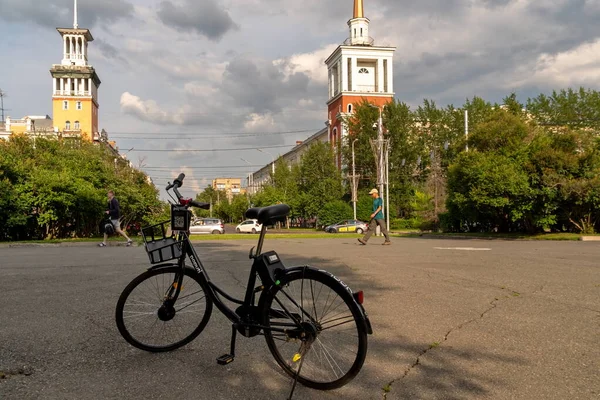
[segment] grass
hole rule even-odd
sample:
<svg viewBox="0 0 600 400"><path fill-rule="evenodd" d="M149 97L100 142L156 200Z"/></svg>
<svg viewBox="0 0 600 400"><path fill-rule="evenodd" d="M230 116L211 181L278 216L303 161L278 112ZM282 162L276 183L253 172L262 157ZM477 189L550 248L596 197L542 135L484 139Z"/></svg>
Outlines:
<svg viewBox="0 0 600 400"><path fill-rule="evenodd" d="M566 241L576 241L580 239L581 234L568 233L553 233L529 235L525 234L470 233L419 233L412 231L394 231L390 236L398 238L410 238L429 237L454 238L493 239L519 240L532 241L543 240ZM351 233L341 233L333 234L304 229L298 230L293 229L290 234L284 230L280 230L276 232L270 231L267 234L267 239L326 239L357 238L362 237L362 235ZM191 235L191 240L196 241L233 240L258 240L258 234L225 234L219 235L205 234L203 235ZM6 242L13 244L50 244L84 242L98 242L102 240L102 236L93 238L78 238L58 239ZM121 237L117 237L113 236L108 238L110 242L118 242L125 240ZM142 243L142 238L139 236L131 236L132 240L138 243ZM600 236L600 235L585 235L588 236Z"/></svg>
<svg viewBox="0 0 600 400"><path fill-rule="evenodd" d="M355 238L362 237L362 235L354 234L340 234L318 233L267 233L266 239L317 239L340 238ZM216 235L206 234L204 235L190 235L192 241L210 240L258 240L259 234L228 234Z"/></svg>

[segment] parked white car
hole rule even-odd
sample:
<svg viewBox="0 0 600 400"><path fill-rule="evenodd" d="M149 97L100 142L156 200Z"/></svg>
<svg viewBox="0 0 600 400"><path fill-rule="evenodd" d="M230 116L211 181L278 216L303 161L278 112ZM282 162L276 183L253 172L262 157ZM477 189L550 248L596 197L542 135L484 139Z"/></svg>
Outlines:
<svg viewBox="0 0 600 400"><path fill-rule="evenodd" d="M202 218L192 221L190 228L190 234L224 234L224 226L223 222L219 219L215 218Z"/></svg>
<svg viewBox="0 0 600 400"><path fill-rule="evenodd" d="M258 233L260 232L262 228L262 224L259 224L257 220L253 219L249 220L246 220L239 224L236 228L236 232L239 233Z"/></svg>

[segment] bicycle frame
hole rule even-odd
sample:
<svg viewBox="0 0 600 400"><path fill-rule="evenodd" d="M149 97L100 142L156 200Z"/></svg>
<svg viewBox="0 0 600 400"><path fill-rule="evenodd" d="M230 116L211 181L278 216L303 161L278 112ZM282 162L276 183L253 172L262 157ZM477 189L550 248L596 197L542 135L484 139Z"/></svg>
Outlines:
<svg viewBox="0 0 600 400"><path fill-rule="evenodd" d="M210 279L207 272L190 240L187 232L180 231L178 235L178 241L182 241L182 253L178 260L177 264L181 269L185 268L185 259L189 258L193 268L198 273L201 283L206 294L216 306L234 325L234 327L251 328L280 332L285 332L285 328L275 328L244 321L241 315L228 306L220 297L221 296L230 301L243 307L250 307L255 306L255 297L257 292L269 289L263 285L255 289L257 272L255 264L252 266L249 277L244 300L236 299L228 294L214 283ZM261 255L265 236L267 228L264 224L260 233L258 244L254 253L250 258L255 258ZM183 274L180 274L178 283L170 288L175 289L174 293L170 293L170 297L172 301L176 301L179 295L182 286ZM294 315L287 310L282 311L291 317ZM301 323L297 323L289 326L299 327ZM161 268L165 264L154 266L153 268Z"/></svg>

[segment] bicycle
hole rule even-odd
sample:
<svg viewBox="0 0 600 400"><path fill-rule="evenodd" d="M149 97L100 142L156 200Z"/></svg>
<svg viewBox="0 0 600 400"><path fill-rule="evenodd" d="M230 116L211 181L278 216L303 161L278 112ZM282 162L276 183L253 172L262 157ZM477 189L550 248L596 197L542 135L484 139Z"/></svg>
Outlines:
<svg viewBox="0 0 600 400"><path fill-rule="evenodd" d="M250 249L249 258L253 260L244 299L236 299L213 283L190 241L188 232L191 215L190 207L208 209L211 205L184 198L178 191L186 175L182 174L165 188L176 204L171 204L171 234L167 235L167 221L141 230L146 250L152 266L129 283L120 296L116 308L116 321L119 332L128 343L142 350L153 352L171 351L183 346L195 339L208 324L214 304L232 323L230 352L217 358L218 365L227 365L235 359L236 333L249 337L264 335L268 348L278 364L293 379L290 400L297 382L320 391L339 388L351 381L362 368L367 352L367 335L373 333L369 319L363 305L364 295L362 291L353 292L346 284L329 272L309 266L285 267L275 251L262 252L267 226L285 220L290 210L285 204L246 210L246 218L257 219L262 226L257 246ZM239 306L234 310L229 307L221 297ZM191 267L186 264L186 258L190 261ZM338 344L342 348L335 353ZM171 188L176 197L171 196Z"/></svg>

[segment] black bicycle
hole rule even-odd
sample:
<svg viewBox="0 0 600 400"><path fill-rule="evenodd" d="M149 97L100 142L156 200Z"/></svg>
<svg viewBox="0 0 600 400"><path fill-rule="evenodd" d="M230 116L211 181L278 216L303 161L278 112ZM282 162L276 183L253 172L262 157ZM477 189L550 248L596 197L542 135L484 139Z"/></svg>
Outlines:
<svg viewBox="0 0 600 400"><path fill-rule="evenodd" d="M232 323L230 353L217 358L218 364L225 365L234 360L236 333L250 338L262 334L272 355L285 372L293 378L292 395L297 381L313 389L326 390L339 388L353 379L361 369L367 353L367 334L372 334L371 324L363 307L363 291L354 292L343 282L329 272L309 266L285 267L275 251L261 252L267 227L285 219L289 212L289 207L283 204L262 208L252 208L246 211L246 218L257 219L262 226L257 246L250 250L249 258L253 260L244 300L239 300L229 295L212 282L189 239L188 232L191 215L190 207L208 209L210 205L183 198L179 192L185 175L181 175L165 189L177 203L171 205L171 220L143 229L142 234L151 264L156 264L130 282L121 294L116 307L116 321L120 334L132 345L143 350L153 352L171 351L187 344L197 337L208 323L214 304ZM222 298L238 306L235 310L226 305ZM167 225L170 221L172 233L167 235ZM169 192L172 188L176 199ZM191 267L185 262L189 259Z"/></svg>

